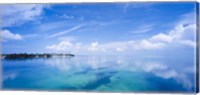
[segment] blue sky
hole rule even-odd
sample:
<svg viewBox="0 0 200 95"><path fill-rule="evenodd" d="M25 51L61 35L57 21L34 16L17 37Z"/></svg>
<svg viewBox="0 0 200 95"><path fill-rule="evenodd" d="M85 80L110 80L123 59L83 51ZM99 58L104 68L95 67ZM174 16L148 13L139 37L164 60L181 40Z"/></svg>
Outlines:
<svg viewBox="0 0 200 95"><path fill-rule="evenodd" d="M23 4L3 5L1 6L2 12L2 39L3 53L44 53L46 52L51 53L55 52L60 53L89 54L135 54L139 53L160 54L167 54L169 50L171 52L176 51L178 54L184 51L193 54L196 43L195 38L196 31L195 20L196 2L162 3L152 3L111 3L69 4Z"/></svg>

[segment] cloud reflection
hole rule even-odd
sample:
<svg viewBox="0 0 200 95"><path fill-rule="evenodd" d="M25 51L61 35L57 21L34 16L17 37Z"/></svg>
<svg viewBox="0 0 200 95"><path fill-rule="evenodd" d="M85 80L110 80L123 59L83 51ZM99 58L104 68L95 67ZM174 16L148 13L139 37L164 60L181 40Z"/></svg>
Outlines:
<svg viewBox="0 0 200 95"><path fill-rule="evenodd" d="M16 78L18 74L16 73L11 72L13 73L8 73L3 76L3 80L12 80Z"/></svg>
<svg viewBox="0 0 200 95"><path fill-rule="evenodd" d="M53 66L54 68L58 68L59 70L63 70L65 71L70 70L79 72L83 71L83 73L88 74L93 74L97 73L96 71L103 73L110 72L114 71L112 72L128 71L135 72L142 71L147 73L151 73L156 76L166 80L169 79L173 79L177 81L177 83L178 83L182 84L184 88L191 90L193 88L194 84L193 82L186 71L188 71L188 69L186 69L190 67L185 66L185 68L176 68L168 64L162 62L156 61L150 61L142 59L136 59L130 56L85 56L77 56L73 58L54 58L46 60L45 59L45 64L49 66Z"/></svg>
<svg viewBox="0 0 200 95"><path fill-rule="evenodd" d="M156 76L160 77L164 79L168 79L172 78L176 80L178 83L182 84L185 88L190 89L194 88L193 87L193 85L195 85L189 77L185 71L185 69L186 71L188 67L176 69L174 68L170 68L167 64L156 62L149 62L142 61L140 62L135 62L137 63L133 66L136 66L136 68L141 69L146 72L152 73Z"/></svg>

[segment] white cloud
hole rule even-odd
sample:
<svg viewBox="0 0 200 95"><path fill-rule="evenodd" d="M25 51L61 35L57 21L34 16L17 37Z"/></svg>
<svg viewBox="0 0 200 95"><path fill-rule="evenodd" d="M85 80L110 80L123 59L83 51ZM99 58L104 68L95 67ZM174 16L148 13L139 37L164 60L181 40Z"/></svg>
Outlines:
<svg viewBox="0 0 200 95"><path fill-rule="evenodd" d="M180 42L180 43L191 47L195 47L196 46L196 42L195 42L191 40L183 40L181 41Z"/></svg>
<svg viewBox="0 0 200 95"><path fill-rule="evenodd" d="M152 36L152 37L146 39L138 40L120 41L122 42L117 41L115 42L111 42L99 44L97 41L92 43L88 45L86 44L81 46L81 50L80 49L80 48L75 48L78 46L68 42L67 43L69 44L67 44L63 42L59 42L61 43L57 45L53 45L50 47L48 47L48 49L61 50L70 50L67 48L71 47L71 51L82 51L94 52L99 53L104 52L106 51L107 53L116 52L114 53L121 52L126 52L132 50L153 50L164 49L166 46L167 48L171 46L171 44L182 45L191 47L195 47L196 44L195 39L195 27L192 26L194 25L189 25L185 26L182 24L180 24L175 27L175 28L171 30L167 33L166 34L162 33L157 34ZM62 40L68 40L68 41L72 38L67 38L65 39ZM73 37L72 39L74 39Z"/></svg>
<svg viewBox="0 0 200 95"><path fill-rule="evenodd" d="M143 25L131 31L132 34L135 34L144 33L148 32L152 30L154 26L154 24L150 24L146 25Z"/></svg>
<svg viewBox="0 0 200 95"><path fill-rule="evenodd" d="M69 41L61 41L60 43L56 45L56 44L49 46L45 47L48 49L58 51L62 51L71 50L69 49L73 48L73 44Z"/></svg>
<svg viewBox="0 0 200 95"><path fill-rule="evenodd" d="M83 21L84 20L84 16L79 16L79 17L67 14L62 14L64 15L58 16L62 19L73 20Z"/></svg>
<svg viewBox="0 0 200 95"><path fill-rule="evenodd" d="M149 9L149 6L151 6L155 3L142 4L140 3L136 3L132 4L128 3L127 4L123 4L122 9L123 7L123 11L125 14L128 10L138 8L145 8Z"/></svg>
<svg viewBox="0 0 200 95"><path fill-rule="evenodd" d="M129 44L130 41L119 41L117 42L113 42L102 44L101 47L106 49L109 50L123 51L124 51L128 48Z"/></svg>
<svg viewBox="0 0 200 95"><path fill-rule="evenodd" d="M116 51L121 52L125 50L121 48L116 48Z"/></svg>
<svg viewBox="0 0 200 95"><path fill-rule="evenodd" d="M174 29L170 30L170 32L168 34L160 33L151 37L152 38L142 40L140 41L136 41L133 46L133 48L138 49L157 49L162 48L166 46L170 46L169 45L174 43L175 44L180 44L192 47L195 47L196 44L195 39L196 29L195 24L189 24L185 26L183 25L185 24L178 24Z"/></svg>
<svg viewBox="0 0 200 95"><path fill-rule="evenodd" d="M3 9L2 12L2 27L7 27L11 26L20 25L28 21L33 21L43 13L43 9L48 6L44 5L36 4L14 4L12 5L2 5L1 8Z"/></svg>
<svg viewBox="0 0 200 95"><path fill-rule="evenodd" d="M141 43L140 41L138 45L135 44L134 48L139 49L157 49L161 48L165 46L165 43L160 42L156 42L156 43L146 40L142 40Z"/></svg>
<svg viewBox="0 0 200 95"><path fill-rule="evenodd" d="M188 24L192 24L196 23L196 18L195 17L197 16L196 12L191 12L186 14L185 14L180 17L181 19L182 20L178 23ZM194 9L194 11L195 11L195 10Z"/></svg>
<svg viewBox="0 0 200 95"><path fill-rule="evenodd" d="M185 45L193 47L195 47L196 43L195 38L196 40L196 29L195 24L190 24L186 26L183 25L185 24L178 24L180 25L176 26L174 30L170 31L171 32L167 35L169 36L173 39L173 43L176 43Z"/></svg>
<svg viewBox="0 0 200 95"><path fill-rule="evenodd" d="M8 30L5 30L1 31L1 34L3 41L8 40L22 40L23 39L21 35L19 34L15 34L11 32Z"/></svg>
<svg viewBox="0 0 200 95"><path fill-rule="evenodd" d="M98 51L99 50L98 43L99 42L92 42L90 46L88 48L89 51Z"/></svg>
<svg viewBox="0 0 200 95"><path fill-rule="evenodd" d="M61 16L61 18L68 19L75 19L75 17L71 15L70 15L65 14Z"/></svg>
<svg viewBox="0 0 200 95"><path fill-rule="evenodd" d="M82 24L75 26L65 31L64 31L50 35L48 38L50 38L60 36L70 32L75 31L79 29L84 25Z"/></svg>
<svg viewBox="0 0 200 95"><path fill-rule="evenodd" d="M101 47L103 46L101 45L96 41L97 42L93 42L88 46L86 46L88 51L90 51L95 52L93 51L100 52L106 52L106 48L105 47Z"/></svg>
<svg viewBox="0 0 200 95"><path fill-rule="evenodd" d="M184 30L184 28L182 24L178 25L174 28L174 29L169 32L169 36L173 37L175 39L180 39L181 37L181 35Z"/></svg>
<svg viewBox="0 0 200 95"><path fill-rule="evenodd" d="M69 22L63 21L52 21L54 22L43 23L38 26L38 27L41 32L45 32L57 29L64 27L69 24L67 23Z"/></svg>
<svg viewBox="0 0 200 95"><path fill-rule="evenodd" d="M161 33L159 34L158 34L150 38L151 41L159 42L163 42L170 43L171 42L173 38L172 37L162 33Z"/></svg>
<svg viewBox="0 0 200 95"><path fill-rule="evenodd" d="M191 24L185 23L189 25L184 25L184 23L179 23L175 28L171 30L167 33L166 34L162 33L157 34L152 36L152 37L146 39L138 40L134 40L119 42L112 42L99 45L98 44L93 45L93 48L90 50L96 50L94 51L103 50L101 49L109 50L124 51L133 49L134 50L153 50L162 49L166 47L166 46L170 46L171 44L175 44L188 46L191 47L195 47L196 43L195 41L195 37L196 29L195 24ZM98 47L96 46L98 45Z"/></svg>
<svg viewBox="0 0 200 95"><path fill-rule="evenodd" d="M187 15L183 16L183 17L179 23L178 22L174 29L171 30L167 33L166 34L162 33L157 34L153 36L148 39L144 39L140 41L135 41L137 42L133 43L135 45L131 45L136 49L157 49L162 48L171 44L180 44L192 47L195 47L196 43L195 40L196 30L195 19L191 17L195 17L195 14L190 13ZM148 30L148 27L147 28Z"/></svg>
<svg viewBox="0 0 200 95"><path fill-rule="evenodd" d="M64 40L58 43L59 44L55 44L47 46L46 45L46 49L51 50L53 52L61 52L64 53L62 52L69 53L77 53L85 47L81 45L83 44L81 43L71 43L73 42L66 40Z"/></svg>
<svg viewBox="0 0 200 95"><path fill-rule="evenodd" d="M195 37L196 33L196 27L195 23L191 23L190 21L184 21L183 23L182 19L180 22L176 24L176 26L167 33L159 33L148 38L144 39L136 40L120 41L116 41L112 42L104 43L99 44L96 40L96 42L91 42L91 44L81 44L81 50L78 47L78 50L77 50L76 45L77 47L76 43L74 44L70 43L73 45L71 49L71 51L77 51L93 52L99 53L107 51L105 52L108 53L115 53L122 52L127 53L131 51L140 50L150 50L167 49L173 46L182 46L195 47L196 43ZM57 33L50 36L53 37L60 36L68 32L75 31L81 27L83 26L81 25L77 25L63 32ZM50 48L57 50L63 50L67 48L57 49L60 48L61 43L57 45L54 45ZM153 25L147 25L140 29L148 28L152 28ZM67 39L63 39L61 40L74 41L73 38L65 38Z"/></svg>

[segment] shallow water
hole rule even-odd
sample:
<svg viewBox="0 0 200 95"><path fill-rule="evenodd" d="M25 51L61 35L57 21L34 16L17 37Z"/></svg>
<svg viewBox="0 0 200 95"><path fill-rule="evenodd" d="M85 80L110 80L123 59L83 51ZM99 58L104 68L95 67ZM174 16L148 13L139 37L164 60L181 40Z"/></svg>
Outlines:
<svg viewBox="0 0 200 95"><path fill-rule="evenodd" d="M76 56L74 57L56 57L44 59L42 58L38 59L16 60L2 60L3 66L3 89L22 90L44 90L67 91L84 91L107 92L195 92L195 68L194 59L188 60L174 58L156 57L147 57L139 58L131 56Z"/></svg>

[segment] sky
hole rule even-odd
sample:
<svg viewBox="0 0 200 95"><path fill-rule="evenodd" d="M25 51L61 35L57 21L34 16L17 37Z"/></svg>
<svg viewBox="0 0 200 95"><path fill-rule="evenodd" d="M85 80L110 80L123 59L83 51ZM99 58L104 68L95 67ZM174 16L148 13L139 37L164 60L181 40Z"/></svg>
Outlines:
<svg viewBox="0 0 200 95"><path fill-rule="evenodd" d="M155 3L151 2L147 3L138 3L134 2L132 3L90 3L68 4L20 4L0 5L2 13L1 15L2 23L1 27L2 45L2 53L70 53L82 55L89 54L99 55L100 54L114 54L121 54L125 55L134 54L139 55L137 54L158 55L170 55L172 51L174 56L179 55L184 56L183 53L187 53L188 56L193 55L196 45L196 2L181 2Z"/></svg>

